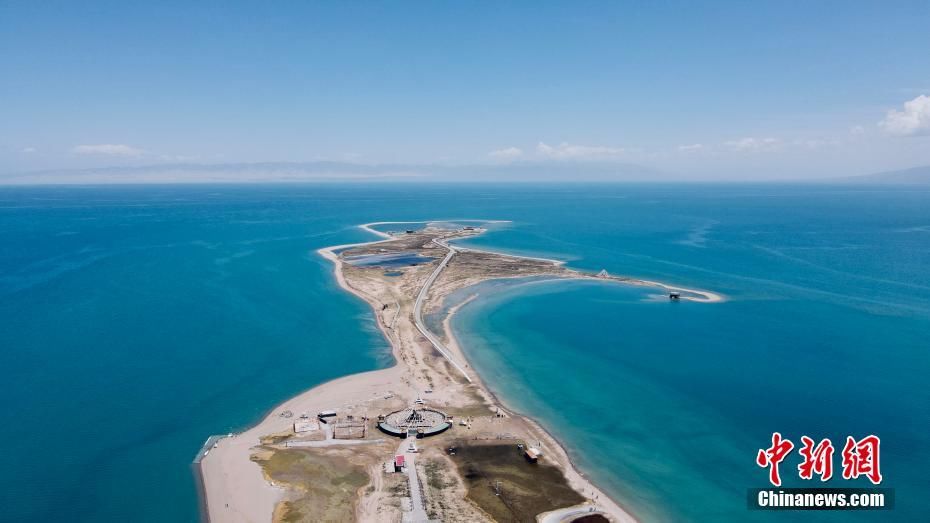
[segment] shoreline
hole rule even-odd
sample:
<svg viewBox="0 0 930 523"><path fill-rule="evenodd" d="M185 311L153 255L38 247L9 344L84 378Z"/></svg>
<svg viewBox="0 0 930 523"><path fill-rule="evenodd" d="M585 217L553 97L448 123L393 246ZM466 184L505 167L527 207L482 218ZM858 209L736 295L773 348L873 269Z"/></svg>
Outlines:
<svg viewBox="0 0 930 523"><path fill-rule="evenodd" d="M591 494L595 495L599 505L614 505L607 510L619 521L625 523L637 523L635 516L599 486L575 463L562 439L546 427L543 423L532 416L514 408L506 401L506 397L497 393L480 378L480 374L475 370L474 375L481 386L495 403L503 408L509 416L521 419L545 436L567 463L563 471L570 485L584 493L587 498ZM462 347L451 326L452 318L459 310L479 297L480 293L473 293L459 303L449 308L441 322L444 335L448 341L448 345L454 350L468 363L471 369L475 369ZM573 278L551 278L532 282L528 284L556 281L567 281ZM586 502L576 506L595 506ZM483 282L479 282L465 288L475 287ZM575 507L564 507L557 512ZM540 514L538 518L543 519L544 514Z"/></svg>
<svg viewBox="0 0 930 523"><path fill-rule="evenodd" d="M469 368L474 379L468 379L480 388L487 397L510 417L521 420L534 430L539 439L548 443L542 446L555 450L559 458L557 462L570 486L585 496L588 500L573 507L564 507L557 512L571 508L597 508L599 512L607 512L615 522L636 523L638 520L612 497L601 489L583 473L572 459L561 440L557 437L538 420L530 415L519 412L508 405L486 383L471 363L451 329L450 323L453 314L479 296L476 292L461 302L450 307L442 320L443 334L447 341L446 346ZM592 275L578 271L571 271L570 275L560 276L542 277L534 283L545 281L572 280L591 280L609 284L614 283L622 283L638 285L646 285L654 283L641 280L624 280L613 278L597 278ZM559 266L564 265L564 261L543 258L514 255L499 252L455 247L450 247L446 241L441 243L451 251L480 252L518 259L527 259L546 262ZM459 291L470 289L490 280L519 279L520 277L512 278L480 278L462 287ZM714 301L718 295L696 291L705 297L707 302ZM436 301L439 307L448 295L444 295ZM592 502L590 498L595 498L598 502Z"/></svg>
<svg viewBox="0 0 930 523"><path fill-rule="evenodd" d="M400 348L402 342L392 325L401 311L396 311L389 327L383 314L383 305L349 285L343 272L345 263L335 252L347 248L373 245L393 240L393 236L372 228L378 225L408 223L466 222L501 223L506 221L461 219L393 222L370 222L357 227L378 236L378 240L319 248L316 252L333 263L333 273L339 286L369 304L379 330L391 346L393 364L385 368L339 377L317 385L275 406L258 422L242 433L219 437L212 449L205 449L214 459L203 459L193 464L202 496L201 503L206 521L258 521L271 519L279 502L285 499L285 490L266 477L260 465L247 459L261 436L273 433L291 424L274 413L282 410L311 411L324 409L337 398L364 403L389 391L385 398L394 396L396 390L408 388L408 397L419 397L414 386L403 377L412 368L403 358ZM632 523L638 520L584 474L572 459L561 440L533 417L514 410L489 388L474 370L451 329L450 322L455 313L478 295L474 295L449 308L442 320L443 332L448 348L471 369L475 384L494 403L510 416L523 421L556 455L554 461L562 471L570 486L588 500L574 507L566 507L538 517L548 520L555 516L551 514L569 509L596 508L611 515L612 521ZM654 287L691 293L697 296L681 296L687 300L708 303L724 301L722 296L710 292L677 287L658 282L609 276L603 277L570 269L568 276L547 278L553 280L576 279ZM487 253L508 258L541 261L560 266L564 261L523 256L451 246L444 242L435 242L451 254L457 251ZM243 502L244 510L231 512L229 503L222 504L234 492L238 494L248 493L247 502ZM495 278L479 278L460 288L465 289ZM366 507L357 507L357 519L364 519ZM447 294L435 300L441 304ZM446 355L447 360L454 364L454 359Z"/></svg>
<svg viewBox="0 0 930 523"><path fill-rule="evenodd" d="M250 450L266 432L274 432L274 425L290 425L290 420L283 424L277 422L281 420L275 413L284 410L290 410L289 406L319 403L318 397L325 392L337 391L341 394L347 388L357 388L366 393L371 389L372 382L387 379L389 383L398 383L402 365L395 342L378 317L376 305L347 284L342 273L342 262L333 251L354 246L379 243L387 239L326 247L316 250L320 255L333 262L333 273L340 288L360 298L368 304L375 316L375 322L391 347L393 364L384 368L341 376L316 385L274 406L257 422L242 432L229 435L220 435L213 448L206 451L216 455L224 451L228 454L250 455ZM265 477L259 465L250 461L240 462L234 472L240 480L245 479L249 487L236 489L225 488L229 478L229 471L214 467L216 460L201 459L193 464L203 497L201 502L207 522L224 521L271 521L277 504L284 498L284 493ZM251 509L248 514L226 514L221 509L230 507L226 502L221 506L220 496L231 490L247 491L252 494L247 505ZM247 440L255 438L244 447L232 444L233 439ZM353 382L352 387L339 387L347 382ZM217 485L218 479L207 480L211 478L223 478L223 484ZM357 382L363 387L355 387Z"/></svg>

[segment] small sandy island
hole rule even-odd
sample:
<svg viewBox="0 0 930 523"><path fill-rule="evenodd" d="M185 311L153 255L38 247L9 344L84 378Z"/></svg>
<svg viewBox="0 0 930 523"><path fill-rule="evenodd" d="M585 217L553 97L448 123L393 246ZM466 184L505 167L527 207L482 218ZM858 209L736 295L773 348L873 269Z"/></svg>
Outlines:
<svg viewBox="0 0 930 523"><path fill-rule="evenodd" d="M454 521L628 522L636 519L577 471L559 442L532 419L510 411L487 390L451 334L448 320L457 308L452 306L435 333L422 321L425 314L442 310L444 299L455 291L492 279L529 277L591 279L658 288L671 299L705 302L723 301L721 295L641 280L575 271L554 260L509 255L455 246L454 240L482 234L489 221L459 220L386 233L372 227L404 224L385 222L360 226L381 238L375 242L321 248L319 253L334 262L338 284L370 304L385 337L390 341L396 364L391 368L344 377L318 386L276 407L265 419L244 433L211 437L194 461L201 480L204 514L212 522L314 521Z"/></svg>

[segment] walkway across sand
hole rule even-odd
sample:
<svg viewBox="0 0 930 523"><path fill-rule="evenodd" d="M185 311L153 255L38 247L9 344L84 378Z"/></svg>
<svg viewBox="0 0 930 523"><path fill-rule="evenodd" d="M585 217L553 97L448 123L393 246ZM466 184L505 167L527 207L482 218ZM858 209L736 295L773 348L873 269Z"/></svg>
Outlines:
<svg viewBox="0 0 930 523"><path fill-rule="evenodd" d="M422 308L424 299L427 295L431 286L442 271L456 253L456 249L447 244L436 242L438 244L448 249L448 252L437 267L435 271L428 277L417 296L414 306L414 322L418 331L426 337L437 351L451 363L462 375L468 382L472 381L468 374L464 369L452 356L447 349L442 343L424 324L422 318Z"/></svg>

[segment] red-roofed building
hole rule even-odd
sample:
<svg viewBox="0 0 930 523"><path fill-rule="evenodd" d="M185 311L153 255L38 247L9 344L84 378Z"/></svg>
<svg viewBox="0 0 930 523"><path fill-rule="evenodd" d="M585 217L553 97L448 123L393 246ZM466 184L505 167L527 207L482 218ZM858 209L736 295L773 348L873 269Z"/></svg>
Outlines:
<svg viewBox="0 0 930 523"><path fill-rule="evenodd" d="M394 468L395 472L402 472L405 465L405 459L404 455L396 455L394 462Z"/></svg>

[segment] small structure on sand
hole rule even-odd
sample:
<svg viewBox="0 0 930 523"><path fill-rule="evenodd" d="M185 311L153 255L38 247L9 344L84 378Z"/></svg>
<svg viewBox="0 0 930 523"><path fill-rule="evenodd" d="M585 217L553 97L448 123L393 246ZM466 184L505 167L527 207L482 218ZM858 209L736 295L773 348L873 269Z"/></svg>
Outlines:
<svg viewBox="0 0 930 523"><path fill-rule="evenodd" d="M333 422L332 435L333 439L364 439L367 434L367 418L363 417L357 418L350 415L343 418L338 418Z"/></svg>
<svg viewBox="0 0 930 523"><path fill-rule="evenodd" d="M680 292L675 291L671 291L670 293L669 291L669 299L672 301L676 301L680 300L680 296L681 298Z"/></svg>
<svg viewBox="0 0 930 523"><path fill-rule="evenodd" d="M405 456L401 454L395 456L394 463L394 472L402 472L405 465Z"/></svg>
<svg viewBox="0 0 930 523"><path fill-rule="evenodd" d="M393 412L386 415L379 415L378 426L380 430L390 435L403 438L411 436L419 438L427 437L442 433L451 427L451 419L443 412L430 408L417 406Z"/></svg>
<svg viewBox="0 0 930 523"><path fill-rule="evenodd" d="M601 278L609 278L609 273L605 270L607 269L603 269L598 273L597 273L596 277Z"/></svg>
<svg viewBox="0 0 930 523"><path fill-rule="evenodd" d="M295 422L293 427L296 434L306 433L311 432L318 431L320 427L319 423L314 421L302 419L302 420Z"/></svg>
<svg viewBox="0 0 930 523"><path fill-rule="evenodd" d="M524 455L527 460L532 463L536 463L542 455L542 453L540 449L536 447L530 447L525 449Z"/></svg>

